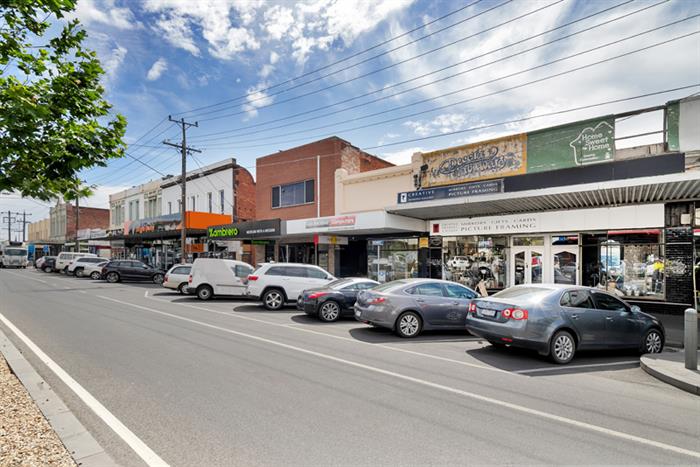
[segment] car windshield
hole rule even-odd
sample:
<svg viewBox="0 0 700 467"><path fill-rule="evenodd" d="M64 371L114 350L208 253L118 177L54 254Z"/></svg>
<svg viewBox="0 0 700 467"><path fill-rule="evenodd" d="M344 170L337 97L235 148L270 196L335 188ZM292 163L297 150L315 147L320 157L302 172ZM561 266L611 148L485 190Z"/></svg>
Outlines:
<svg viewBox="0 0 700 467"><path fill-rule="evenodd" d="M409 281L398 280L382 284L373 288L372 290L378 292L388 292L409 284Z"/></svg>
<svg viewBox="0 0 700 467"><path fill-rule="evenodd" d="M549 294L556 289L537 287L512 287L501 291L493 295L494 298L499 298L506 299L527 297L534 300L538 300Z"/></svg>
<svg viewBox="0 0 700 467"><path fill-rule="evenodd" d="M337 289L350 284L351 282L352 284L352 279L342 278L344 279L338 279L331 282L327 285L328 288Z"/></svg>
<svg viewBox="0 0 700 467"><path fill-rule="evenodd" d="M4 249L5 254L9 256L23 256L27 254L27 251L23 249L14 248Z"/></svg>

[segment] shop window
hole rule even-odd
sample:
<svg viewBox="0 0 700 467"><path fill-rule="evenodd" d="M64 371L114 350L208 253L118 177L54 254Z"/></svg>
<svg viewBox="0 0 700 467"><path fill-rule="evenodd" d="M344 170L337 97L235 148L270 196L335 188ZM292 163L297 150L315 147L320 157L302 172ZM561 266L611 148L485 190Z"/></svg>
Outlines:
<svg viewBox="0 0 700 467"><path fill-rule="evenodd" d="M544 238L540 236L536 237L513 237L513 246L544 246Z"/></svg>
<svg viewBox="0 0 700 467"><path fill-rule="evenodd" d="M582 281L583 285L604 289L619 297L663 299L664 295L664 249L660 230L631 230L629 231L611 231L606 234L587 234L582 237Z"/></svg>
<svg viewBox="0 0 700 467"><path fill-rule="evenodd" d="M487 289L501 289L506 287L506 273L507 237L466 236L464 237L444 237L442 244L442 278L462 284L475 290L482 280Z"/></svg>
<svg viewBox="0 0 700 467"><path fill-rule="evenodd" d="M315 185L313 179L291 184L276 186L272 187L272 207L275 208L286 207L306 204L314 202Z"/></svg>
<svg viewBox="0 0 700 467"><path fill-rule="evenodd" d="M419 273L418 256L418 238L406 238L404 239L393 239L369 240L367 249L368 255L368 278L382 283L402 279L417 278Z"/></svg>

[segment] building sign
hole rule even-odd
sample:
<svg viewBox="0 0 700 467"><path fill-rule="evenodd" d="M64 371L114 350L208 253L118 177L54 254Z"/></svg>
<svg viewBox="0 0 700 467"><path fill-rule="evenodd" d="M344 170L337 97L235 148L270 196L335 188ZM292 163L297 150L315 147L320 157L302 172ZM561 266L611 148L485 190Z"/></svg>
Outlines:
<svg viewBox="0 0 700 467"><path fill-rule="evenodd" d="M415 202L466 197L471 196L475 196L503 192L503 178L496 180L492 180L440 187L431 188L427 188L415 191L398 193L398 204L402 204Z"/></svg>
<svg viewBox="0 0 700 467"><path fill-rule="evenodd" d="M211 226L207 228L207 236L211 239L231 240L272 237L276 237L281 235L281 224L280 219L267 220L244 222L240 223L215 226Z"/></svg>
<svg viewBox="0 0 700 467"><path fill-rule="evenodd" d="M417 185L422 188L456 184L474 180L511 176L525 173L527 165L526 134L520 134L484 142L472 144L421 154L422 164L418 174L414 174L417 180Z"/></svg>
<svg viewBox="0 0 700 467"><path fill-rule="evenodd" d="M601 119L591 120L530 133L527 137L527 148L528 154L527 173L540 172L614 161L615 148L615 125L613 117Z"/></svg>
<svg viewBox="0 0 700 467"><path fill-rule="evenodd" d="M306 220L305 225L306 229L310 229L322 227L333 227L350 226L354 226L356 221L356 216L340 216L338 217L321 218Z"/></svg>
<svg viewBox="0 0 700 467"><path fill-rule="evenodd" d="M340 236L332 235L324 235L314 234L314 244L319 245L317 244L340 245L348 245L348 238Z"/></svg>
<svg viewBox="0 0 700 467"><path fill-rule="evenodd" d="M431 223L431 235L453 236L468 235L499 234L508 233L528 233L540 231L540 213L524 214L525 215L472 218L463 219L447 220Z"/></svg>

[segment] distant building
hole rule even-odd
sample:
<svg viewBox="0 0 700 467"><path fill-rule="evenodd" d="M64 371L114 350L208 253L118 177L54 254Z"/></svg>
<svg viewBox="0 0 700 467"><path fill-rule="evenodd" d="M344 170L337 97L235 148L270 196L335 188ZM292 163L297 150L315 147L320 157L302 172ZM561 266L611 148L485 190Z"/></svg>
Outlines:
<svg viewBox="0 0 700 467"><path fill-rule="evenodd" d="M76 216L78 209L73 205L59 200L55 206L50 208L49 227L49 242L56 244L63 244L64 248L72 250L75 248L76 228ZM108 209L86 207L80 206L79 211L78 230L85 229L107 229L109 225L110 210Z"/></svg>

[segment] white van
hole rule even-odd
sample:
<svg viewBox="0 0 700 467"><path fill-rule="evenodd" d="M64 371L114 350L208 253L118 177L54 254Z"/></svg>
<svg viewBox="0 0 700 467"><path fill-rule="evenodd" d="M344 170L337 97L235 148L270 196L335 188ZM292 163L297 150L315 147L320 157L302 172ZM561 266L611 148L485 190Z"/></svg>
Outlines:
<svg viewBox="0 0 700 467"><path fill-rule="evenodd" d="M253 271L253 267L242 261L222 259L204 258L199 258L194 261L188 280L189 285L187 291L196 295L200 300L207 300L217 295L228 296L245 296L247 282L247 278Z"/></svg>
<svg viewBox="0 0 700 467"><path fill-rule="evenodd" d="M68 267L73 260L84 257L97 257L97 255L89 253L69 252L62 252L57 256L56 261L55 270L60 272L67 273L68 271Z"/></svg>

